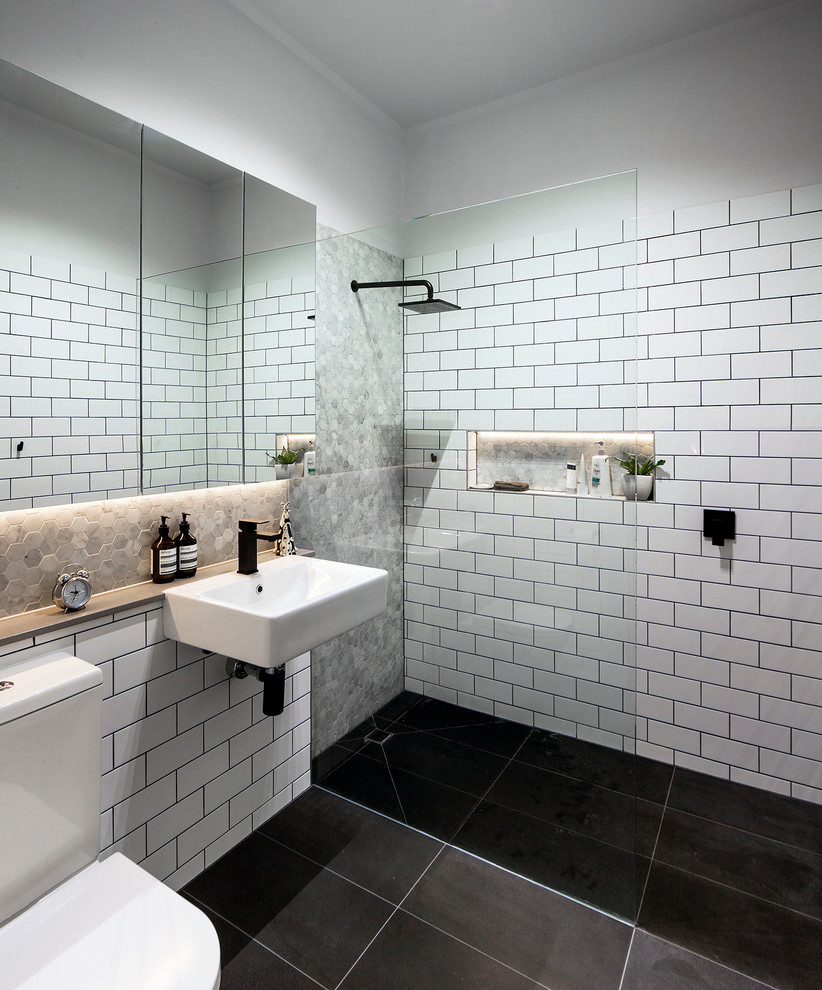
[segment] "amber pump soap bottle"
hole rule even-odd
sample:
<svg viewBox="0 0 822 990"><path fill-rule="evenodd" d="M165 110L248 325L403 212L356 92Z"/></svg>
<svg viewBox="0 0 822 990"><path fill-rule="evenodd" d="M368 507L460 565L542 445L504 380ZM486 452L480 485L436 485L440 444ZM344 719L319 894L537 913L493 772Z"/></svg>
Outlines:
<svg viewBox="0 0 822 990"><path fill-rule="evenodd" d="M161 521L158 538L151 545L151 575L154 583L166 583L174 580L177 572L177 548L174 542L170 537L167 516L161 516Z"/></svg>
<svg viewBox="0 0 822 990"><path fill-rule="evenodd" d="M175 538L174 543L177 549L177 576L183 578L194 576L197 570L198 562L198 547L196 538L190 532L190 524L187 520L188 513L182 513L179 532Z"/></svg>

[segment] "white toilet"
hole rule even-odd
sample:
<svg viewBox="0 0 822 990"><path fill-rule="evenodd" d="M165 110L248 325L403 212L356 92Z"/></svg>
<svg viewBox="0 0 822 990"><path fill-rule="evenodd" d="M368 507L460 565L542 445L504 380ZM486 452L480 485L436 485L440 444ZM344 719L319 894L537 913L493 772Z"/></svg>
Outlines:
<svg viewBox="0 0 822 990"><path fill-rule="evenodd" d="M220 982L219 944L214 926L201 911L118 853L99 863L102 675L96 667L65 653L0 669L0 987L7 990L218 990Z"/></svg>

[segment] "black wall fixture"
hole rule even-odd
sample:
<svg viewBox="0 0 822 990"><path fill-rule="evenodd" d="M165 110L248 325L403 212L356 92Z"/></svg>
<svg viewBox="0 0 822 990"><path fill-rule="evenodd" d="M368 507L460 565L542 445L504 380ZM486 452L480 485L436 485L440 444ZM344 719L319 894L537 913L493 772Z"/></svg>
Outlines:
<svg viewBox="0 0 822 990"><path fill-rule="evenodd" d="M731 510L704 509L703 533L704 537L709 538L714 546L724 546L726 539L736 539L736 525L735 512Z"/></svg>

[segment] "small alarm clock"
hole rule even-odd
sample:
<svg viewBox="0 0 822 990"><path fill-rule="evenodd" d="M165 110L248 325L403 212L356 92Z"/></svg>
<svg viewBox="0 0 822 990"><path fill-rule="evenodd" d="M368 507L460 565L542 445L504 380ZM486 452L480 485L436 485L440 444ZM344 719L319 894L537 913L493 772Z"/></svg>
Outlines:
<svg viewBox="0 0 822 990"><path fill-rule="evenodd" d="M53 600L55 605L67 611L76 611L84 608L91 598L92 590L88 572L83 569L72 573L64 573L59 575L53 590Z"/></svg>

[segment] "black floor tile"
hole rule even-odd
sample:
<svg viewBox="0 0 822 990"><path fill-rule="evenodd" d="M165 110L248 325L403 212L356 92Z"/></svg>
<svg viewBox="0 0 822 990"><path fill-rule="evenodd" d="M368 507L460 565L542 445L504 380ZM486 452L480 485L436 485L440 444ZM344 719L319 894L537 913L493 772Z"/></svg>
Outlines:
<svg viewBox="0 0 822 990"><path fill-rule="evenodd" d="M398 720L398 727L403 727L433 731L497 723L504 721L491 715L464 708L424 696L415 706Z"/></svg>
<svg viewBox="0 0 822 990"><path fill-rule="evenodd" d="M390 904L260 834L254 833L187 886L187 892L247 934L252 936L297 968L325 986L336 986L394 909Z"/></svg>
<svg viewBox="0 0 822 990"><path fill-rule="evenodd" d="M676 768L669 798L669 807L723 824L742 829L816 853L822 850L822 806L817 805L687 770Z"/></svg>
<svg viewBox="0 0 822 990"><path fill-rule="evenodd" d="M632 945L621 990L770 990L765 985L637 929Z"/></svg>
<svg viewBox="0 0 822 990"><path fill-rule="evenodd" d="M214 925L220 942L221 970L220 990L249 990L253 988L276 987L280 990L317 990L317 984L256 941L203 906L198 904Z"/></svg>
<svg viewBox="0 0 822 990"><path fill-rule="evenodd" d="M386 764L378 762L357 754L319 781L322 787L400 822L405 822L405 816L390 773Z"/></svg>
<svg viewBox="0 0 822 990"><path fill-rule="evenodd" d="M485 793L506 765L505 758L425 732L420 731L394 734L383 744L382 749L391 770L400 770L416 774L475 795L479 797Z"/></svg>
<svg viewBox="0 0 822 990"><path fill-rule="evenodd" d="M390 990L419 990L424 987L433 990L533 990L537 985L529 979L516 973L490 958L400 910L393 917L341 986L339 990L376 990L381 987Z"/></svg>
<svg viewBox="0 0 822 990"><path fill-rule="evenodd" d="M514 760L510 763L486 796L487 800L561 826L567 829L617 846L630 852L636 849L646 857L652 854L662 812L662 806L641 801L620 792L593 785L585 781L546 771Z"/></svg>
<svg viewBox="0 0 822 990"><path fill-rule="evenodd" d="M633 929L627 925L454 849L446 849L422 878L403 905L403 910L415 915L554 990L618 990Z"/></svg>
<svg viewBox="0 0 822 990"><path fill-rule="evenodd" d="M820 946L822 942L822 922L730 888L656 862L652 866L639 917L639 925L648 932L737 971L783 990L810 990L820 985Z"/></svg>
<svg viewBox="0 0 822 990"><path fill-rule="evenodd" d="M530 727L507 721L495 721L481 724L431 730L434 734L450 740L507 758L513 757L531 732Z"/></svg>
<svg viewBox="0 0 822 990"><path fill-rule="evenodd" d="M665 813L655 857L659 861L794 910L822 919L822 856L785 844L668 808Z"/></svg>
<svg viewBox="0 0 822 990"><path fill-rule="evenodd" d="M452 840L454 845L523 876L622 918L632 920L647 870L647 861L621 849L484 800Z"/></svg>
<svg viewBox="0 0 822 990"><path fill-rule="evenodd" d="M260 832L396 904L400 902L442 848L441 843L393 821L387 819L317 787L312 787L291 804L261 827Z"/></svg>
<svg viewBox="0 0 822 990"><path fill-rule="evenodd" d="M435 781L396 769L389 770L388 766L358 754L323 780L322 787L444 841L449 841L477 803L477 797Z"/></svg>
<svg viewBox="0 0 822 990"><path fill-rule="evenodd" d="M421 701L423 700L423 696L413 692L403 691L393 699L376 712L374 717L378 723L384 728L384 723L390 723L400 718Z"/></svg>
<svg viewBox="0 0 822 990"><path fill-rule="evenodd" d="M543 730L534 730L515 757L519 761L630 795L636 795L646 800L661 804L665 802L673 771L672 766Z"/></svg>

